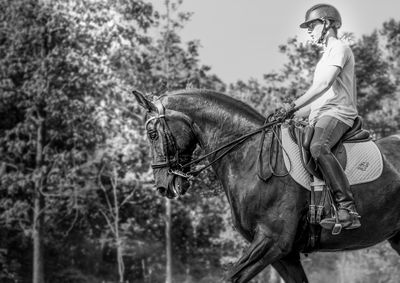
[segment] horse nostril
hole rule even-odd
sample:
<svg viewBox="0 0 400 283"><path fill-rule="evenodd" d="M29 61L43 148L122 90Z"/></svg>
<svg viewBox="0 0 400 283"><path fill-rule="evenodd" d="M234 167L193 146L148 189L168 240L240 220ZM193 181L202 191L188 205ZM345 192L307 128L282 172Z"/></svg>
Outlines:
<svg viewBox="0 0 400 283"><path fill-rule="evenodd" d="M157 191L163 196L165 196L167 192L167 189L166 188L161 186L162 187L157 187Z"/></svg>

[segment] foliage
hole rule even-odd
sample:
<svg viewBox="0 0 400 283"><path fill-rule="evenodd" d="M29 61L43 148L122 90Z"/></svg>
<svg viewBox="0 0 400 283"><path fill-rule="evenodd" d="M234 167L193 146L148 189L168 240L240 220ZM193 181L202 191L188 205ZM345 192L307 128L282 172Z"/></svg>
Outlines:
<svg viewBox="0 0 400 283"><path fill-rule="evenodd" d="M393 100L395 95L396 87L393 80L390 75L389 62L384 57L383 53L380 48L380 43L377 31L368 36L363 36L361 40L353 48L356 60L357 91L358 97L358 104L359 114L365 119L366 127L379 133L379 136L387 135L394 131L398 126L394 119L390 119L390 114L397 109L387 104ZM390 129L388 133L386 128Z"/></svg>
<svg viewBox="0 0 400 283"><path fill-rule="evenodd" d="M139 32L149 28L153 11L151 6L141 1L132 2L122 1L115 2L69 1L43 3L36 1L15 1L10 5L3 0L1 6L3 23L1 31L2 75L1 80L1 109L11 117L1 124L1 150L3 174L1 181L2 205L1 218L3 227L19 231L21 236L28 237L32 234L32 219L30 215L33 195L38 187L45 201L42 213L46 220L46 238L41 240L48 246L55 242L61 245L74 238L73 227L80 227L80 236L84 231L97 235L107 227L101 220L98 207L105 200L98 197L96 181L100 170L96 165L97 160L104 160L102 146L116 140L110 128L122 133L125 127L135 128L132 118L124 120L122 114L128 115L132 110L127 108L126 99L121 96L124 90L120 79L112 70L117 59L111 56L121 46L132 45L145 39ZM144 142L141 134L137 130L124 135L134 147L123 147L130 160L126 166L135 164L142 170L132 169L142 174L145 167L140 165L145 158L144 150L135 150ZM59 258L60 262L49 261L48 278L52 277L51 270L59 271L64 258ZM43 166L36 167L37 154L43 155ZM125 122L122 126L117 120L108 123L113 117ZM4 234L4 244L10 242L10 237ZM39 134L39 122L45 125ZM70 257L80 256L69 250ZM27 262L19 261L24 265L29 265L29 258ZM39 179L41 187L34 185ZM51 245L49 251L58 246ZM43 146L38 154L39 145ZM76 265L81 265L78 259Z"/></svg>

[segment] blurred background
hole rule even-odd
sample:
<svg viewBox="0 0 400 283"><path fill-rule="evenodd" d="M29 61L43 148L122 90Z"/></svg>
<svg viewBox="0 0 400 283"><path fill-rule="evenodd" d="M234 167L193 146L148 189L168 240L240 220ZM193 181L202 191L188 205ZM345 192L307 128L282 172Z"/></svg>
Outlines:
<svg viewBox="0 0 400 283"><path fill-rule="evenodd" d="M152 185L149 150L143 126L143 111L130 93L135 88L154 96L165 81L169 90L191 87L212 89L226 93L249 104L265 115L283 103L302 95L311 82L313 70L322 50L307 43L306 33L298 28L305 12L316 1L227 1L162 0L156 1L134 0L0 0L0 282L145 282L217 282L248 245L232 226L229 207L219 183L211 171L207 171L194 181L188 194L179 200L167 201L157 194ZM400 120L400 25L398 1L342 1L332 1L342 14L344 24L338 35L350 45L355 55L358 87L358 107L366 127L376 139L398 132ZM343 253L315 253L301 257L311 282L400 282L400 258L385 242L369 249ZM251 282L281 282L275 272L268 268Z"/></svg>

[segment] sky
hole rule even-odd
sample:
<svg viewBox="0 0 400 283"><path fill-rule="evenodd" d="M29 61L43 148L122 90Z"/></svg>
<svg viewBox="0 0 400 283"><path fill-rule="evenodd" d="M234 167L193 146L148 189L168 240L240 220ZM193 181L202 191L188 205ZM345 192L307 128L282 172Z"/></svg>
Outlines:
<svg viewBox="0 0 400 283"><path fill-rule="evenodd" d="M182 39L185 43L190 40L201 40L200 59L202 64L211 66L211 72L216 74L226 83L232 83L240 79L246 81L251 78L261 79L263 74L282 68L286 57L278 52L278 46L286 43L288 38L296 36L305 43L308 38L306 31L299 28L299 24L304 20L306 10L312 6L321 2L313 0L183 0L181 11L193 12L192 18L185 26L181 34ZM335 0L322 2L335 6L341 14L343 22L342 31L353 32L358 39L365 34L369 34L375 29L381 28L383 23L391 18L400 20L400 0ZM153 0L156 7L160 9L165 0Z"/></svg>

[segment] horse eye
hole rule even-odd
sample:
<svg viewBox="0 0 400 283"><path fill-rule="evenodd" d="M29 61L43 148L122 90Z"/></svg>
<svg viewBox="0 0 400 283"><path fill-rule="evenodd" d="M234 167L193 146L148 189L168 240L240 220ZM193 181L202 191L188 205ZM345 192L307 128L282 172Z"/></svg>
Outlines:
<svg viewBox="0 0 400 283"><path fill-rule="evenodd" d="M156 140L158 138L158 134L157 131L153 130L149 130L151 131L148 131L148 135L151 141L152 140Z"/></svg>

